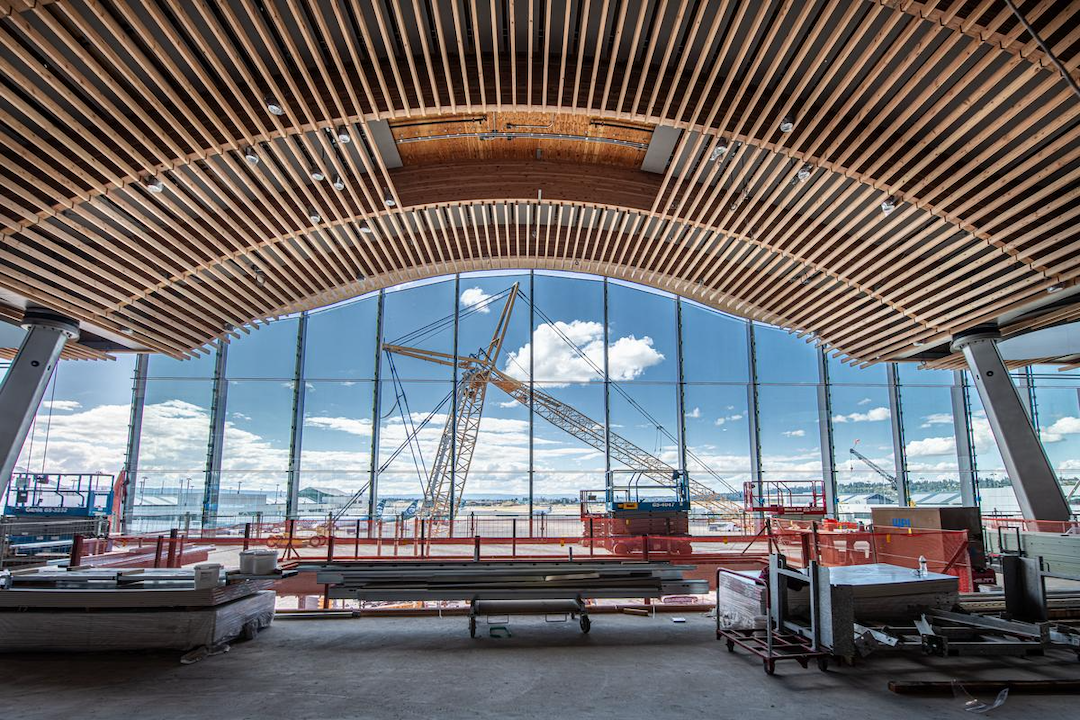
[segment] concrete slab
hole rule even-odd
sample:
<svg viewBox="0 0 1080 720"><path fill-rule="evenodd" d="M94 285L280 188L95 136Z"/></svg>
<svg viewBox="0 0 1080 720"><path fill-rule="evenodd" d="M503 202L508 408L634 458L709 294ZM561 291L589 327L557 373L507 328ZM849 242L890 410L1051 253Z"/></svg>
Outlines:
<svg viewBox="0 0 1080 720"><path fill-rule="evenodd" d="M476 640L469 639L466 618L323 620L279 620L253 642L235 645L231 652L186 667L178 664L178 654L28 655L0 660L5 720L38 720L57 718L247 719L466 718L650 718L790 718L801 720L861 717L877 720L966 717L961 699L900 697L886 690L889 679L1028 679L1077 677L1077 662L1071 653L1036 660L874 659L861 667L822 671L781 662L774 677L765 677L760 662L744 653L729 654L715 638L712 619L687 613L685 624L674 624L669 617L594 616L591 634L582 636L576 623L546 623L543 618L511 618L511 637L494 639L483 630ZM1075 698L1014 695L992 715L996 718L1075 718Z"/></svg>

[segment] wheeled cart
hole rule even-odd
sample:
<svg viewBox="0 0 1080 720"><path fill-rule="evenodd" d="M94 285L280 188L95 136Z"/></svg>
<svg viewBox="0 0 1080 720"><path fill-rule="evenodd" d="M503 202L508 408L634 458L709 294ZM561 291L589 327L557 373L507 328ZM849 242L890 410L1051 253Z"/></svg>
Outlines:
<svg viewBox="0 0 1080 720"><path fill-rule="evenodd" d="M489 600L473 599L470 604L469 623L470 637L476 637L477 625L477 618L483 616L490 618L497 617L524 616L528 615L537 616L543 615L550 622L563 622L577 618L582 633L589 633L591 624L586 604L580 597L572 599L519 600Z"/></svg>

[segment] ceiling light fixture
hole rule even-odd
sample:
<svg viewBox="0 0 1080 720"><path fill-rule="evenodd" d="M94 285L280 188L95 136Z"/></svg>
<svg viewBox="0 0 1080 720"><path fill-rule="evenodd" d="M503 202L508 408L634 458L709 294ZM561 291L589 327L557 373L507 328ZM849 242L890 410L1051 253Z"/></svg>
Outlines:
<svg viewBox="0 0 1080 720"><path fill-rule="evenodd" d="M1047 293L1054 293L1062 291L1065 288L1061 285L1053 285L1047 288Z"/></svg>
<svg viewBox="0 0 1080 720"><path fill-rule="evenodd" d="M340 191L345 190L345 184L340 175L335 175L332 185L335 190Z"/></svg>
<svg viewBox="0 0 1080 720"><path fill-rule="evenodd" d="M359 228L359 232L363 234L371 234L375 231L368 225L364 225Z"/></svg>
<svg viewBox="0 0 1080 720"><path fill-rule="evenodd" d="M145 181L145 186L148 191L154 194L159 194L163 192L165 187L162 181L157 176L151 176Z"/></svg>
<svg viewBox="0 0 1080 720"><path fill-rule="evenodd" d="M389 188L384 188L384 202L387 207L395 207L397 203L392 194Z"/></svg>
<svg viewBox="0 0 1080 720"><path fill-rule="evenodd" d="M276 116L281 116L285 114L285 108L272 97L268 95L264 99L264 103L267 111Z"/></svg>
<svg viewBox="0 0 1080 720"><path fill-rule="evenodd" d="M245 160L249 165L254 166L259 165L260 159L253 147L247 147L244 152L243 156Z"/></svg>
<svg viewBox="0 0 1080 720"><path fill-rule="evenodd" d="M312 166L309 170L309 175L312 180L317 182L325 179L325 175L318 167Z"/></svg>
<svg viewBox="0 0 1080 720"><path fill-rule="evenodd" d="M726 154L729 148L727 142L721 138L716 146L712 151L710 157L711 163L716 161Z"/></svg>
<svg viewBox="0 0 1080 720"><path fill-rule="evenodd" d="M265 285L266 280L264 272L260 269L256 269L255 274L255 278L257 285L261 286Z"/></svg>
<svg viewBox="0 0 1080 720"><path fill-rule="evenodd" d="M779 126L780 131L784 133L789 133L794 129L795 121L793 117L789 115L784 118L781 122Z"/></svg>
<svg viewBox="0 0 1080 720"><path fill-rule="evenodd" d="M806 163L799 168L796 174L796 179L801 183L806 183L813 173L814 168L810 163Z"/></svg>
<svg viewBox="0 0 1080 720"><path fill-rule="evenodd" d="M891 197L887 197L881 204L881 210L883 214L887 216L895 210L897 206L897 202L895 198Z"/></svg>
<svg viewBox="0 0 1080 720"><path fill-rule="evenodd" d="M314 209L309 209L308 214L309 219L313 223L319 223L321 220L321 215Z"/></svg>
<svg viewBox="0 0 1080 720"><path fill-rule="evenodd" d="M351 137L346 127L340 127L336 132L336 138L339 144L343 144L342 145L351 143Z"/></svg>
<svg viewBox="0 0 1080 720"><path fill-rule="evenodd" d="M119 328L119 333L130 336L134 334L134 330L130 327L124 326Z"/></svg>

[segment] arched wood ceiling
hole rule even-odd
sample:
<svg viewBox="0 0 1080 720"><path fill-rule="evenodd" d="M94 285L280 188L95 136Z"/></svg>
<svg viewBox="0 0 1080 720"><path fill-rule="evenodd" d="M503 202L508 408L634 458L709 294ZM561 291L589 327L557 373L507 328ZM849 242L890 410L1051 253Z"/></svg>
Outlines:
<svg viewBox="0 0 1080 720"><path fill-rule="evenodd" d="M1080 100L1059 69L1001 0L918 2L895 0L227 0L0 0L0 292L59 310L131 344L179 356L251 323L399 282L454 271L498 267L580 270L634 280L797 331L850 358L866 362L905 357L963 330L1045 302L1080 276ZM1025 0L1018 7L1073 79L1080 78L1080 0ZM639 169L659 126L680 134L656 173ZM403 165L388 161L377 137L387 129ZM1055 321L1075 320L1080 311L1056 308ZM281 116L266 111L268 97L285 109Z"/></svg>

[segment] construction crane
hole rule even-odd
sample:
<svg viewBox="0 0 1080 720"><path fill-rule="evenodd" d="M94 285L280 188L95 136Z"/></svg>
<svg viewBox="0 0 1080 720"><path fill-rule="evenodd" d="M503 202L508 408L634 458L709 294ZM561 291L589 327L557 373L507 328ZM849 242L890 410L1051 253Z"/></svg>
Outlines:
<svg viewBox="0 0 1080 720"><path fill-rule="evenodd" d="M854 444L849 450L850 455L860 460L883 478L889 481L898 494L900 493L900 487L897 478L893 475L887 472L867 457L857 450L855 446L859 443L859 440L855 440Z"/></svg>
<svg viewBox="0 0 1080 720"><path fill-rule="evenodd" d="M463 373L456 390L457 412L452 412L446 423L425 488L424 499L419 516L448 516L452 498L455 512L460 506L476 444L481 415L488 385L493 385L523 405L532 407L536 414L593 448L603 451L608 448L612 459L624 464L659 484L673 487L680 475L675 468L616 433L605 433L604 425L554 397L497 369L497 364L519 289L516 283L510 291L491 340L487 347L472 355L460 356L408 346L384 344L385 352L452 367L456 364ZM713 513L741 513L743 508L702 483L690 480L690 500Z"/></svg>

